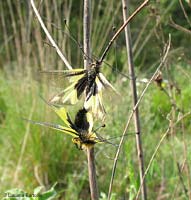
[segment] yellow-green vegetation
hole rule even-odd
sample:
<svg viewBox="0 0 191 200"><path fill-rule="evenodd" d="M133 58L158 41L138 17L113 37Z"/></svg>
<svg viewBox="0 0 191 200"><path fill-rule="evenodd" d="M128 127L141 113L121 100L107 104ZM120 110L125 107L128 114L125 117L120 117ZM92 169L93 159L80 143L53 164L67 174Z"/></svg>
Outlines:
<svg viewBox="0 0 191 200"><path fill-rule="evenodd" d="M51 129L26 122L23 118L36 121L48 122L59 124L63 123L51 108L43 102L40 96L48 100L64 88L65 84L61 76L57 81L45 80L39 70L66 70L63 63L47 40L36 19L33 14L28 1L15 1L5 0L0 2L0 48L0 198L5 197L4 193L17 194L42 194L41 199L83 200L89 198L89 187L86 156L84 151L75 148L69 135ZM131 21L131 27L138 96L140 95L160 62L169 33L171 33L172 39L171 47L164 65L161 70L163 81L162 88L156 82L152 82L145 94L143 99L139 106L143 148L146 169L162 137L165 136L159 147L146 176L148 199L187 199L191 190L191 137L190 133L191 127L191 83L190 58L191 46L190 27L190 1L151 1L148 7ZM95 149L97 176L101 200L106 200L107 196L114 156L120 139L132 108L132 102L128 76L126 52L123 32L113 45L106 59L107 64L103 64L101 70L110 83L119 91L120 95L115 94L110 91L104 92L103 100L106 111L106 127L99 129L98 133L112 143L95 144ZM39 1L35 0L39 10L47 27L71 64L75 68L83 68L83 55L81 51L82 35L82 17L83 5L82 1ZM112 200L126 199L133 200L140 186L133 119L126 134L124 143L119 157L113 189ZM100 56L104 48L108 43L114 33L122 23L122 15L121 4L117 1L99 0L101 1L92 1L92 53L94 58ZM82 107L82 102L74 106L70 106L69 112L73 120L76 112ZM131 1L130 12L140 3ZM102 126L100 121L94 121L94 128ZM59 87L54 86L55 82L60 82Z"/></svg>
<svg viewBox="0 0 191 200"><path fill-rule="evenodd" d="M0 79L1 83L1 130L0 139L1 159L0 163L1 183L1 193L12 188L20 188L31 194L38 185L43 186L47 189L57 182L55 187L58 194L64 197L70 196L73 199L83 199L88 192L88 181L85 154L74 147L69 136L50 129L29 124L22 120L23 117L39 121L61 122L43 101L39 98L39 94L46 93L46 87L31 79L22 77L22 81L16 77L9 75L2 74ZM172 88L172 92L175 98L176 103L180 110L172 114L170 101L167 95L162 91L153 83L145 96L140 108L144 151L146 156L145 161L147 165L160 139L165 132L169 125L169 119L173 120L174 125L180 118L182 109L183 115L188 113L184 120L181 120L169 133L163 142L151 167L147 176L148 191L150 198L156 198L162 188L164 189L163 193L169 197L173 196L183 198L185 194L182 189L177 164L181 165L185 162L185 167L181 175L188 188L187 168L191 164L190 151L191 137L189 133L191 126L190 122L191 116L189 115L190 107L187 99L191 98L189 87L190 81L180 71L180 76L175 76L174 80L181 91L177 93L176 88ZM135 141L135 137L132 126L128 131L129 135L126 138L121 155L118 162L118 168L114 184L114 190L117 200L125 191L132 196L136 193L139 185L138 170L136 158ZM119 98L114 95L110 103L106 102L106 110L111 114L107 116L107 126L100 130L100 134L104 137L110 138L121 135L131 107L130 98L128 95L128 79L125 83L121 83L119 79L116 83L116 87L123 95ZM111 170L116 147L108 144L101 144L96 146L96 161L98 173L98 180L101 192L107 193ZM140 93L145 86L141 83L138 87ZM190 74L188 67L184 67L184 73ZM111 142L117 144L120 138L115 138ZM174 67L174 73L181 65L181 63ZM168 84L167 82L165 90L169 91ZM186 81L187 88L184 87Z"/></svg>

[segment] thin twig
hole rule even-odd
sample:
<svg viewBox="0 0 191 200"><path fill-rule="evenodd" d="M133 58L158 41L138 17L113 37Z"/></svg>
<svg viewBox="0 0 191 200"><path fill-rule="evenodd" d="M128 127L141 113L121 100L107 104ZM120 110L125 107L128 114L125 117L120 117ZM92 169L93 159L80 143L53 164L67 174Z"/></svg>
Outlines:
<svg viewBox="0 0 191 200"><path fill-rule="evenodd" d="M119 143L119 145L115 156L112 170L112 174L110 182L108 196L111 194L113 184L116 168L119 155L124 139L131 120L136 109L142 100L148 88L164 64L166 60L168 53L170 49L171 40L171 36L169 34L169 39L168 44L163 57L161 62L160 63L158 67L149 81L141 94L136 104L132 110L128 119L125 126L121 139Z"/></svg>
<svg viewBox="0 0 191 200"><path fill-rule="evenodd" d="M183 146L184 157L186 162L185 165L186 163L185 167L186 171L186 177L191 177L190 176L190 169L189 164L187 160L188 156L187 157L188 153L187 141L185 135L185 123L184 118L182 118L181 123L182 134ZM188 199L191 199L191 182L190 178L188 178L188 182L187 180L188 186L188 191L190 191L187 195L189 196ZM183 108L183 105L182 106Z"/></svg>
<svg viewBox="0 0 191 200"><path fill-rule="evenodd" d="M176 126L179 122L180 122L185 118L191 115L191 111L188 112L180 117L175 123Z"/></svg>
<svg viewBox="0 0 191 200"><path fill-rule="evenodd" d="M62 53L58 46L57 45L47 29L37 9L35 5L33 0L30 0L31 4L31 5L36 16L39 22L47 37L52 45L56 50L56 51L64 63L68 69L72 69L72 67L69 63L65 57Z"/></svg>
<svg viewBox="0 0 191 200"><path fill-rule="evenodd" d="M183 27L184 26L180 26L180 25L175 23L171 17L170 22L171 22L170 25L176 29L185 33L191 35L191 31L190 30Z"/></svg>
<svg viewBox="0 0 191 200"><path fill-rule="evenodd" d="M182 176L182 171L179 163L177 161L178 174L180 179L180 184L181 182L186 198L187 196L187 200L188 198L189 200L188 191L185 185L184 180Z"/></svg>
<svg viewBox="0 0 191 200"><path fill-rule="evenodd" d="M168 134L170 130L170 127L168 127L166 131L163 135L156 148L152 156L146 169L143 177L143 182L145 178L148 172L155 157L158 151L158 150L160 147L163 141L166 137ZM141 189L143 183L142 181L141 183L137 193L135 200L138 200Z"/></svg>
<svg viewBox="0 0 191 200"><path fill-rule="evenodd" d="M182 0L179 0L180 5L184 15L190 27L191 27L191 22L185 10L184 6L182 2Z"/></svg>
<svg viewBox="0 0 191 200"><path fill-rule="evenodd" d="M155 32L157 28L163 21L164 19L165 21L165 16L169 13L171 8L173 7L176 2L177 1L173 1L169 2L169 3L167 7L163 12L159 18L150 30L141 42L138 49L137 50L134 55L134 59L136 62L137 58L139 58L141 56L141 52L142 52L145 47L146 49L146 45L148 45L148 43L152 36Z"/></svg>
<svg viewBox="0 0 191 200"><path fill-rule="evenodd" d="M140 11L148 4L149 0L145 0L133 13L125 22L118 30L114 35L111 40L110 40L108 45L105 49L98 63L101 64L106 56L111 46L115 40L123 30L126 26Z"/></svg>
<svg viewBox="0 0 191 200"><path fill-rule="evenodd" d="M25 136L24 134L23 142L21 148L20 156L19 157L16 168L13 179L13 181L15 184L18 179L18 174L20 170L21 165L23 157L26 147L30 131L30 123L28 123L26 127ZM36 103L36 101L34 98L32 105L30 113L28 119L31 119L34 112L35 107Z"/></svg>
<svg viewBox="0 0 191 200"><path fill-rule="evenodd" d="M90 5L91 0L84 0L84 9L83 26L83 38L84 54L84 68L88 68L91 64L91 58L90 60L91 55L90 42L90 8L91 10Z"/></svg>
<svg viewBox="0 0 191 200"><path fill-rule="evenodd" d="M90 66L91 60L90 41L90 18L91 20L90 13L91 8L90 6L91 0L84 0L84 10L83 23L84 37L83 35L84 52L85 56L84 57L84 68L86 68L86 69ZM98 200L99 198L98 188L97 186L96 175L95 158L94 151L94 147L90 147L92 148L87 148L87 155L88 167L89 179L89 183L91 195L91 199L94 200Z"/></svg>
<svg viewBox="0 0 191 200"><path fill-rule="evenodd" d="M171 196L171 199L175 199L176 194L178 189L178 187L180 183L179 181L178 181L173 192ZM181 173L182 173L186 165L186 159L184 159L182 163L181 167L180 171L181 169Z"/></svg>
<svg viewBox="0 0 191 200"><path fill-rule="evenodd" d="M138 106L135 110L134 115L134 124L136 135L136 141L137 153L139 169L140 181L144 183L143 184L141 188L142 200L146 200L147 198L146 184L145 181L143 181L144 169L144 155L142 147L141 134L142 136L141 131L140 122L139 111ZM128 62L129 74L130 78L131 76L130 84L132 96L133 107L136 105L137 101L137 92L135 76L133 58L132 47L131 34L130 27L128 24L125 28L125 34L126 46ZM130 4L129 0L122 0L123 12L123 18L124 22L127 20L129 13L128 9Z"/></svg>

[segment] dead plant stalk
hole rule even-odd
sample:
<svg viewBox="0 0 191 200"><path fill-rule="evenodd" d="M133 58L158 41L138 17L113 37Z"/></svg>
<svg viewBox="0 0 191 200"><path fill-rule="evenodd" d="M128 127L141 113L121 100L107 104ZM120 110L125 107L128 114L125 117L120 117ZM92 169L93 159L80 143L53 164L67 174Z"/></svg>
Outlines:
<svg viewBox="0 0 191 200"><path fill-rule="evenodd" d="M90 66L91 60L90 34L90 18L91 20L90 14L91 6L90 8L91 2L91 0L84 0L84 7L83 26L83 35L84 53L84 68L86 68L86 69ZM89 179L89 183L91 195L91 199L93 200L97 200L99 199L98 186L97 188L96 173L95 160L94 151L94 147L90 147L92 148L87 148L87 155L88 167Z"/></svg>
<svg viewBox="0 0 191 200"><path fill-rule="evenodd" d="M117 31L109 42L104 51L101 57L98 62L100 64L102 63L106 56L113 43L115 40L124 29L131 20L146 6L150 0L145 0L129 17Z"/></svg>
<svg viewBox="0 0 191 200"><path fill-rule="evenodd" d="M160 69L161 69L165 62L170 49L171 39L171 35L169 35L169 39L167 47L165 48L165 52L163 57L159 65L150 79L147 84L140 96L136 104L133 108L129 116L124 129L121 139L119 143L118 147L114 160L113 165L111 178L109 187L108 198L110 200L110 198L112 190L113 183L116 170L118 158L120 153L125 136L126 133L129 126L131 120L133 116L136 109L142 100L147 90L154 79L158 73ZM144 174L143 181L145 176L146 175L146 171L148 171L148 166ZM139 189L136 200L137 200L140 192L140 190ZM140 188L142 187L142 181Z"/></svg>
<svg viewBox="0 0 191 200"><path fill-rule="evenodd" d="M67 60L63 54L54 40L46 27L36 7L33 0L30 0L32 8L42 28L50 42L55 49L58 54L68 69L72 69L72 67Z"/></svg>
<svg viewBox="0 0 191 200"><path fill-rule="evenodd" d="M146 186L145 180L143 180L144 170L144 155L142 147L141 134L140 120L139 113L139 109L138 106L135 110L134 115L134 125L136 136L137 155L138 159L139 171L140 178L140 182L143 182L143 184L141 188L142 199L145 200L147 199L147 195ZM128 24L125 28L125 34L126 46L128 62L129 74L130 78L131 77L130 81L130 85L132 96L133 107L136 105L137 101L137 94L136 81L135 76L133 58L132 47L131 34L130 27ZM129 15L128 8L129 10L130 1L128 0L122 0L123 12L123 18L124 22L126 21Z"/></svg>

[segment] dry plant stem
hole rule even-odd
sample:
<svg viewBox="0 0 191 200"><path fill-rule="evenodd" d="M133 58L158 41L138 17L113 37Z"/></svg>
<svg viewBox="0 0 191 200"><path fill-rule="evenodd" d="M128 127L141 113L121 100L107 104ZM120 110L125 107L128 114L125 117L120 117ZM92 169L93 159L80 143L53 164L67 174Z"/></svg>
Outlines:
<svg viewBox="0 0 191 200"><path fill-rule="evenodd" d="M145 179L145 177L147 174L154 159L158 151L158 150L162 143L165 138L171 130L173 128L185 118L185 117L189 116L190 113L189 113L180 119L175 123L172 123L174 124L168 127L168 128L162 137L157 146L152 156L146 169L144 174L143 179ZM135 200L139 200L138 199L141 189L141 184L137 193L136 198ZM181 172L183 171L183 167L182 166ZM172 124L171 121L170 124ZM185 161L184 164L186 161L185 159Z"/></svg>
<svg viewBox="0 0 191 200"><path fill-rule="evenodd" d="M99 64L101 64L106 56L111 46L115 40L124 29L129 22L145 7L149 1L150 0L145 0L133 13L125 22L118 30L114 35L110 41L108 45L105 49L99 61Z"/></svg>
<svg viewBox="0 0 191 200"><path fill-rule="evenodd" d="M22 145L20 154L17 164L13 179L13 183L16 183L18 178L18 174L20 169L23 157L26 147L28 138L29 137L30 129L30 123L28 123L26 129L25 135L24 136ZM28 119L31 119L34 112L35 107L36 103L36 101L34 98L30 113Z"/></svg>
<svg viewBox="0 0 191 200"><path fill-rule="evenodd" d="M178 187L180 183L179 181L176 185L176 186L173 193L171 197L171 199L175 199L176 194L178 189ZM181 173L182 173L185 167L186 163L186 159L184 159L183 163L182 161L181 169Z"/></svg>
<svg viewBox="0 0 191 200"><path fill-rule="evenodd" d="M104 23L101 25L100 23L98 27L99 27L98 31L95 31L94 34L95 35L99 35L99 36L94 44L96 45L96 48L97 52L101 52L102 49L104 49L105 42L107 41L108 35L112 34L111 33L112 27L114 24L114 20L110 18L112 17L110 16L114 16L111 18L115 18L116 15L117 17L117 12L118 14L121 7L121 5L119 2L116 8L115 6L115 9L112 9L111 2L112 1L108 1L106 9L107 13L104 17ZM99 44L99 48L97 48L97 44ZM98 21L99 23L99 18ZM94 29L96 30L96 28Z"/></svg>
<svg viewBox="0 0 191 200"><path fill-rule="evenodd" d="M90 43L90 10L91 10L90 6L91 0L84 0L84 7L83 26L83 31L84 31L83 35L84 53L87 56L85 57L84 58L84 68L86 68L87 69L91 62L91 58ZM99 198L97 183L96 178L96 171L95 162L94 147L90 148L87 148L87 155L88 167L89 179L89 183L91 195L91 199L94 200L98 200Z"/></svg>
<svg viewBox="0 0 191 200"><path fill-rule="evenodd" d="M125 136L126 133L129 126L131 120L136 109L142 100L148 88L158 73L160 69L161 69L165 62L170 49L171 40L171 36L169 34L169 39L168 44L165 51L164 55L159 65L151 78L148 82L146 86L140 96L136 104L130 114L125 126L121 139L119 143L119 145L115 156L113 165L111 178L110 182L108 196L108 198L109 200L111 195L113 183L116 169L118 159L121 149Z"/></svg>
<svg viewBox="0 0 191 200"><path fill-rule="evenodd" d="M140 55L143 50L143 49L146 45L154 33L156 29L158 26L159 25L160 25L164 18L175 3L177 1L171 1L167 7L164 11L159 19L153 27L147 34L147 36L143 39L145 40L141 42L143 43L140 43L139 47L134 55L134 60L138 60L137 59Z"/></svg>
<svg viewBox="0 0 191 200"><path fill-rule="evenodd" d="M84 54L84 68L87 68L91 63L91 58L90 60L91 56L90 43L90 1L92 0L84 0L84 9L83 26L83 38Z"/></svg>
<svg viewBox="0 0 191 200"><path fill-rule="evenodd" d="M164 193L166 188L165 179L165 168L164 170L165 166L164 168L165 164L165 162L163 159L162 164L162 169L161 170L162 174L161 179L162 179L160 183L160 187L157 193L158 193L156 199L156 200L160 200L163 199L163 193Z"/></svg>
<svg viewBox="0 0 191 200"><path fill-rule="evenodd" d="M135 42L134 42L132 51L134 52L132 53L136 52L137 48L139 48L139 44L140 44L142 37L143 39L143 34L146 30L147 26L151 20L150 16L149 18L148 16L145 20L144 24L142 25L141 30L140 30Z"/></svg>
<svg viewBox="0 0 191 200"><path fill-rule="evenodd" d="M177 24L171 19L171 24L170 25L176 29L183 32L187 34L190 34L191 36L191 31Z"/></svg>
<svg viewBox="0 0 191 200"><path fill-rule="evenodd" d="M187 196L187 200L188 198L189 200L188 191L185 185L184 180L182 176L182 173L181 168L179 163L177 163L178 173L180 180L180 184L181 182L186 198Z"/></svg>
<svg viewBox="0 0 191 200"><path fill-rule="evenodd" d="M134 115L134 125L136 136L137 155L138 159L139 171L140 178L140 182L143 182L143 184L141 188L142 200L146 200L147 199L147 195L146 186L145 180L143 180L144 170L144 155L142 147L141 134L140 119L139 115L139 111L138 106L135 110ZM137 92L135 76L133 58L132 47L131 36L130 27L128 24L125 28L125 33L126 47L128 60L129 76L131 77L130 82L130 84L132 96L133 107L136 105L137 101ZM129 0L122 0L123 12L123 17L124 23L127 19L129 14L128 10L130 5Z"/></svg>
<svg viewBox="0 0 191 200"><path fill-rule="evenodd" d="M39 22L47 37L52 45L56 50L56 51L64 63L68 69L72 69L72 67L69 63L65 57L62 53L61 51L53 39L46 27L36 7L33 0L30 0L32 8Z"/></svg>
<svg viewBox="0 0 191 200"><path fill-rule="evenodd" d="M9 0L7 0L8 5L9 9L9 13L11 18L11 23L13 30L14 38L13 42L14 40L15 46L17 48L15 48L17 56L18 61L18 65L19 67L22 66L22 59L21 54L22 56L21 43L19 37L18 39L17 28L17 19L16 19L14 14L12 2Z"/></svg>
<svg viewBox="0 0 191 200"><path fill-rule="evenodd" d="M183 5L182 0L179 0L180 5L185 17L187 21L191 28L191 21L190 21L188 16Z"/></svg>
<svg viewBox="0 0 191 200"><path fill-rule="evenodd" d="M143 179L144 180L148 172L155 157L162 143L168 134L170 130L170 126L169 126L165 133L163 135L156 148L152 156L146 169L144 174ZM141 182L141 184L137 193L135 200L138 200L142 185L143 185L143 182Z"/></svg>
<svg viewBox="0 0 191 200"><path fill-rule="evenodd" d="M8 33L7 34L7 29L5 21L5 17L4 10L2 3L0 5L0 16L2 27L1 34L3 34L3 39L4 41L6 54L7 60L10 60L10 49L8 44L9 40ZM1 46L0 50L1 52L1 48L2 48Z"/></svg>
<svg viewBox="0 0 191 200"><path fill-rule="evenodd" d="M95 159L94 151L94 147L90 148L88 148L87 151L88 168L89 178L89 183L91 195L91 200L97 200L99 199L98 186L97 188L96 174Z"/></svg>
<svg viewBox="0 0 191 200"><path fill-rule="evenodd" d="M188 161L187 162L188 156L187 156L188 154L187 141L185 137L185 123L183 118L181 121L182 136L183 142L183 146L184 158L186 161L185 166L186 176L188 177L190 177L190 169ZM188 190L190 192L186 194L189 196L188 199L191 199L191 183L190 178L188 178L187 182L188 186Z"/></svg>

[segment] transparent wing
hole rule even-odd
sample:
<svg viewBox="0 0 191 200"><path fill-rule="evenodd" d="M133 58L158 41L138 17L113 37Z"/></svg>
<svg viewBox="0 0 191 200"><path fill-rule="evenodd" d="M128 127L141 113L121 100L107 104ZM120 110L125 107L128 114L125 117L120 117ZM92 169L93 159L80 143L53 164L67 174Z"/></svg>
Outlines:
<svg viewBox="0 0 191 200"><path fill-rule="evenodd" d="M96 86L96 93L95 95L91 94L88 94L86 99L84 103L84 107L88 110L88 109L92 111L93 115L101 119L104 119L104 117L106 113L103 103L102 90L104 89L104 85L102 83L97 76L95 80Z"/></svg>
<svg viewBox="0 0 191 200"><path fill-rule="evenodd" d="M112 86L113 85L109 83L109 82L102 73L98 73L100 74L98 76L99 80L104 87L109 89L110 87L115 93L119 94L119 92Z"/></svg>
<svg viewBox="0 0 191 200"><path fill-rule="evenodd" d="M67 88L63 90L59 93L53 96L50 100L51 103L56 104L64 104L68 103L72 104L76 104L80 97L79 93L80 87L80 81L84 79L83 78L85 75L86 70L80 69L76 69L72 70L66 70L65 72L65 76L69 78L70 85ZM77 88L76 85L79 85Z"/></svg>
<svg viewBox="0 0 191 200"><path fill-rule="evenodd" d="M51 105L51 106L56 113L68 127L71 127L73 125L69 115L64 107L56 107L53 105Z"/></svg>
<svg viewBox="0 0 191 200"><path fill-rule="evenodd" d="M31 123L47 127L63 132L70 135L74 137L78 136L77 132L74 130L70 128L65 127L60 125L55 124L46 122L39 122L31 120L25 119L23 119Z"/></svg>
<svg viewBox="0 0 191 200"><path fill-rule="evenodd" d="M87 71L83 69L72 69L70 70L48 70L40 71L41 74L44 74L48 76L49 75L53 75L51 76L57 75L61 75L65 77L79 76L85 73Z"/></svg>
<svg viewBox="0 0 191 200"><path fill-rule="evenodd" d="M87 109L91 110L92 114L93 112L93 115L103 120L106 113L105 109L103 105L102 98L102 96L101 91L100 93L95 95L96 96L91 96L88 101L85 101L84 104L85 109L86 109L89 110Z"/></svg>
<svg viewBox="0 0 191 200"><path fill-rule="evenodd" d="M89 112L91 111L87 112L86 116L87 118L88 124L89 122L89 127L88 132L91 133L93 128L93 116L91 112Z"/></svg>
<svg viewBox="0 0 191 200"><path fill-rule="evenodd" d="M69 103L73 105L74 104L76 104L78 100L77 96L77 92L75 88L76 82L73 83L68 87L66 89L55 95L49 100L49 102L54 104L58 104L60 105Z"/></svg>

